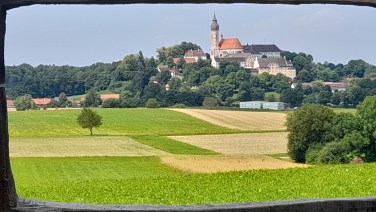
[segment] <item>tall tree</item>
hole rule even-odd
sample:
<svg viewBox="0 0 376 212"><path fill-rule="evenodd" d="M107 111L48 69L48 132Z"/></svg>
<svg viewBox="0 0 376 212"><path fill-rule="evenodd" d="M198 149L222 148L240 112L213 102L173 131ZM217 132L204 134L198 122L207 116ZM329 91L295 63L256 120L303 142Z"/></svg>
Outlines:
<svg viewBox="0 0 376 212"><path fill-rule="evenodd" d="M95 127L100 127L98 126L102 125L102 116L98 115L97 112L87 108L83 108L83 109L79 115L77 117L77 123L83 128L87 128L91 131L90 132L91 137L93 134L93 130L91 130Z"/></svg>
<svg viewBox="0 0 376 212"><path fill-rule="evenodd" d="M97 93L93 90L89 90L87 94L83 103L83 106L86 107L98 107L102 102L102 101Z"/></svg>

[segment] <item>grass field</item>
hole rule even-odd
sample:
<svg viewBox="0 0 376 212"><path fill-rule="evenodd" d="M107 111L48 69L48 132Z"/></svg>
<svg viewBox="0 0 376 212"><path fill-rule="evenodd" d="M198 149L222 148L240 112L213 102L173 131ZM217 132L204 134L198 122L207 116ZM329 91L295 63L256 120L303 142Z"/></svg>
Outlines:
<svg viewBox="0 0 376 212"><path fill-rule="evenodd" d="M196 155L214 155L219 153L216 153L216 152L185 143L176 141L166 137L149 135L143 135L139 136L132 136L132 139L133 138L141 143L152 147L169 153L175 154Z"/></svg>
<svg viewBox="0 0 376 212"><path fill-rule="evenodd" d="M170 110L137 108L139 109L95 109L103 118L103 125L94 131L95 136L88 136L89 132L79 127L75 119L80 110L30 111L9 113L11 160L18 193L21 197L66 202L81 202L101 204L196 204L262 201L310 198L370 196L376 195L376 187L373 183L376 179L376 164L369 164L334 166L315 166L306 168L278 169L299 166L287 160L280 160L272 157L286 156L286 132L248 133L263 131L284 131L281 127L285 114L268 112L258 113L252 112L226 111L222 113L206 111L199 117ZM221 117L216 120L229 126L249 125L253 127L245 129L208 123L214 117ZM263 169L248 171L233 171L233 170ZM249 121L240 123L242 116ZM268 129L268 122L276 124ZM263 170L266 168L278 168L274 170ZM233 113L235 118L229 119Z"/></svg>
<svg viewBox="0 0 376 212"><path fill-rule="evenodd" d="M169 153L140 143L128 137L122 136L82 136L84 137L46 138L16 138L11 140L10 145L10 157L69 157L92 156L148 156L165 155Z"/></svg>
<svg viewBox="0 0 376 212"><path fill-rule="evenodd" d="M200 134L233 133L239 132L239 130L230 129L214 125L179 112L161 109L153 109L138 108L134 109L99 109L95 110L103 117L103 123L100 127L93 130L95 135L191 135ZM53 137L80 136L84 136L89 134L89 130L80 128L76 122L76 118L81 110L56 110L54 111L31 111L13 112L9 113L9 131L11 138Z"/></svg>
<svg viewBox="0 0 376 212"><path fill-rule="evenodd" d="M43 158L12 158L12 164L19 194L24 197L67 202L81 202L101 204L194 204L246 202L310 198L376 196L376 174L376 164L372 164L324 166L319 166L302 169L264 170L210 174L189 174L180 172L160 164L157 158L151 157L126 158L122 157L106 157L84 158L52 158L47 160Z"/></svg>

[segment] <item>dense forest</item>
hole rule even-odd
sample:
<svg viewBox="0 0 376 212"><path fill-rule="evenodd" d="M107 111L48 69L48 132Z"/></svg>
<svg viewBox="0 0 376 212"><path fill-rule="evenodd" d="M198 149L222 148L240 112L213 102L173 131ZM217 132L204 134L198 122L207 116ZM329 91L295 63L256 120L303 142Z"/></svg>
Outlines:
<svg viewBox="0 0 376 212"><path fill-rule="evenodd" d="M126 55L122 61L110 63L97 63L90 66L80 67L69 66L41 65L34 67L27 64L6 67L6 86L8 98L13 99L28 94L34 98L57 97L63 92L68 96L85 94L91 91L106 91L121 94L121 100L107 105L113 107L133 107L144 106L148 99L155 98L160 106L171 106L177 104L183 104L187 106L201 106L206 98L205 104L212 106L218 105L225 106L233 106L236 102L253 100L282 101L293 107L306 103L315 103L345 107L354 107L367 96L376 95L376 67L360 59L350 61L346 64L320 63L313 62L313 58L310 54L284 51L282 55L292 62L297 71L297 77L293 80L283 75L270 75L265 73L260 75L252 75L250 70L244 69L237 63L225 61L221 62L219 68L213 68L210 64L210 60L200 60L195 63L185 64L184 60L180 59L178 63L174 65L173 58L182 58L185 52L192 49L202 49L198 45L188 42L183 43L169 47L162 47L157 49L157 59L144 57L141 51L137 54ZM348 88L342 92L333 92L329 86L324 86L322 82L348 82ZM158 72L158 65L165 65L176 68L179 77L171 78L171 74L167 71ZM300 83L312 82L313 86L305 87ZM291 83L298 83L295 89L290 88ZM165 89L167 84L170 89Z"/></svg>

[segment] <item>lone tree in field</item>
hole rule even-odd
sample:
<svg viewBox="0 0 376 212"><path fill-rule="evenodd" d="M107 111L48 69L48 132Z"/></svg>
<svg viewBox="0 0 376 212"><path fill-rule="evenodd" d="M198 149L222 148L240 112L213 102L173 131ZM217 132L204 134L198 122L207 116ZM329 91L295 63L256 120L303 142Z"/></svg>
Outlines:
<svg viewBox="0 0 376 212"><path fill-rule="evenodd" d="M94 134L92 132L93 127L99 127L102 123L102 117L92 110L87 108L83 108L83 109L77 118L77 123L83 128L89 128L90 132L90 135Z"/></svg>

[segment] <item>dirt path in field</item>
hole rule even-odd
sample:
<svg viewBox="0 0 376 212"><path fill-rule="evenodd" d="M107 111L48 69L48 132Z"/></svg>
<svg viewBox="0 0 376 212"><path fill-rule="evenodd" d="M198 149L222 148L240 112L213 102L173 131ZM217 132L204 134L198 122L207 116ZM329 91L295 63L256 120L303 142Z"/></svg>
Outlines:
<svg viewBox="0 0 376 212"><path fill-rule="evenodd" d="M195 109L179 109L171 108L170 110L181 112L203 120L216 125L222 126L228 128L242 130L285 130L286 128L284 125L286 117L286 113L274 112L258 112L236 111L213 110Z"/></svg>
<svg viewBox="0 0 376 212"><path fill-rule="evenodd" d="M287 153L287 132L280 132L278 133L258 133L236 134L210 135L179 136L168 136L170 138L186 143L196 146L214 151L220 153L230 155L245 155L264 154Z"/></svg>
<svg viewBox="0 0 376 212"><path fill-rule="evenodd" d="M274 158L269 156L263 155L238 155L234 156L224 155L218 156L165 156L161 157L161 162L167 165L181 170L190 172L195 173L214 173L218 172L241 171L247 170L270 169L277 169L302 167L307 167L307 165L294 163L287 161Z"/></svg>

